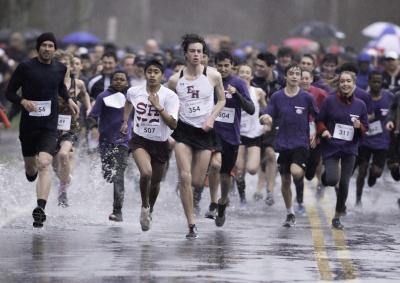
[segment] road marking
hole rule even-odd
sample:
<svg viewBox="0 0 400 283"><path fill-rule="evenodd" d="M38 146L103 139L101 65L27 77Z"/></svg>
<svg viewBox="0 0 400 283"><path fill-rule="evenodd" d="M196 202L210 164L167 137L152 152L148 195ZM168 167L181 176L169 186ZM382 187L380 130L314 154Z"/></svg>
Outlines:
<svg viewBox="0 0 400 283"><path fill-rule="evenodd" d="M346 280L353 279L357 278L357 273L353 265L351 258L350 252L347 247L347 243L345 237L345 232L340 230L332 229L331 230L333 238L335 244L338 257L343 269L345 278ZM334 215L333 213L334 209L327 201L325 196L320 202L320 204L326 216L329 225L331 225L330 222Z"/></svg>
<svg viewBox="0 0 400 283"><path fill-rule="evenodd" d="M310 223L316 260L321 280L333 280L331 270L329 264L328 256L326 250L324 240L324 235L320 217L319 217L317 212L315 199L311 196L308 189L305 184L304 189L304 194L306 198L305 205L308 218Z"/></svg>

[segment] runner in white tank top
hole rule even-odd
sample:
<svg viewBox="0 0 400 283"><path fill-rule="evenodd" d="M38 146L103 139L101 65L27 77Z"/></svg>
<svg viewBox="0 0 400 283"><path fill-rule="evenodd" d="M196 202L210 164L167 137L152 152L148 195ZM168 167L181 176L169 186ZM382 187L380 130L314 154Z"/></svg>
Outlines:
<svg viewBox="0 0 400 283"><path fill-rule="evenodd" d="M181 73L174 74L168 81L168 87L177 92L181 107L179 113L179 117L178 126L173 135L176 141L175 149L175 153L179 176L180 194L187 221L189 228L189 233L185 236L189 239L197 238L195 222L193 211L193 198L192 187L199 188L203 185L210 160L211 150L207 147L212 143L210 130L212 129L216 118L225 104L225 98L221 75L216 70L200 65L206 45L203 38L194 34L188 34L183 37L182 47L186 61L186 66ZM213 100L213 92L210 90L214 90L217 98L217 103L212 106ZM200 102L204 99L202 103L197 103L197 98ZM182 73L182 79L179 78Z"/></svg>
<svg viewBox="0 0 400 283"><path fill-rule="evenodd" d="M255 106L255 114L250 115L242 111L241 130L241 140L242 144L240 145L236 164L236 183L239 193L241 199L241 203L245 204L246 200L245 193L246 182L245 184L245 175L247 171L252 175L256 174L260 168L261 144L262 135L265 133L265 127L259 123L259 118L260 110L266 106L265 93L261 88L260 89L249 85L253 77L251 67L247 65L239 65L238 76L244 80L249 88L250 96ZM258 197L257 191L254 197Z"/></svg>

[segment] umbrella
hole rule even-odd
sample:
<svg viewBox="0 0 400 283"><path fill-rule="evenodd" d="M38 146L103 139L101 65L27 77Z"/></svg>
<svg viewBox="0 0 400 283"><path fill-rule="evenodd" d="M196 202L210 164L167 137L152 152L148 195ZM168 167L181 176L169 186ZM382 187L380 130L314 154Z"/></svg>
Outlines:
<svg viewBox="0 0 400 283"><path fill-rule="evenodd" d="M362 34L369 37L375 38L379 36L383 33L394 33L400 36L400 27L392 23L388 22L376 22L369 25L362 30Z"/></svg>
<svg viewBox="0 0 400 283"><path fill-rule="evenodd" d="M291 37L293 38L288 38L283 41L283 46L287 46L292 48L294 52L306 52L304 51L314 52L318 51L319 45L317 42L307 38L297 37Z"/></svg>
<svg viewBox="0 0 400 283"><path fill-rule="evenodd" d="M399 36L395 34L384 34L371 41L364 48L365 50L373 48L376 49L382 49L386 51L384 52L392 51L396 51L394 52L400 53L400 36Z"/></svg>
<svg viewBox="0 0 400 283"><path fill-rule="evenodd" d="M314 21L310 21L312 22L307 22L299 25L295 28L290 31L291 36L297 36L316 39L327 38L334 38L341 39L345 38L345 34L339 30L333 25L324 22Z"/></svg>
<svg viewBox="0 0 400 283"><path fill-rule="evenodd" d="M67 44L87 45L90 44L96 44L100 42L100 40L98 37L91 33L87 32L74 32L65 36L62 41Z"/></svg>

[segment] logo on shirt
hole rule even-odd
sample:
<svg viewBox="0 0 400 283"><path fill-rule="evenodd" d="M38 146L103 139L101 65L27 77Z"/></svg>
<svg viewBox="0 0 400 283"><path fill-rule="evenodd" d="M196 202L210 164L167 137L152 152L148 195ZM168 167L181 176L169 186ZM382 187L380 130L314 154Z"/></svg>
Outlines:
<svg viewBox="0 0 400 283"><path fill-rule="evenodd" d="M359 119L360 116L358 115L353 114L349 114L350 116L351 121L354 122L354 121Z"/></svg>
<svg viewBox="0 0 400 283"><path fill-rule="evenodd" d="M187 93L191 95L192 97L190 98L194 99L199 98L199 90L195 90L193 85L191 86L187 86Z"/></svg>
<svg viewBox="0 0 400 283"><path fill-rule="evenodd" d="M137 115L138 122L139 121L140 121L152 123L156 122L157 124L160 120L159 118L160 114L153 105L144 103L145 102L140 102L136 105L135 110L135 115Z"/></svg>
<svg viewBox="0 0 400 283"><path fill-rule="evenodd" d="M389 109L382 109L381 107L380 112L381 110L381 115L383 116L387 116Z"/></svg>
<svg viewBox="0 0 400 283"><path fill-rule="evenodd" d="M295 106L295 110L296 114L300 114L299 115L303 114L303 113L305 109L305 107Z"/></svg>
<svg viewBox="0 0 400 283"><path fill-rule="evenodd" d="M226 90L224 90L225 96L226 98L231 99L232 97L232 95Z"/></svg>

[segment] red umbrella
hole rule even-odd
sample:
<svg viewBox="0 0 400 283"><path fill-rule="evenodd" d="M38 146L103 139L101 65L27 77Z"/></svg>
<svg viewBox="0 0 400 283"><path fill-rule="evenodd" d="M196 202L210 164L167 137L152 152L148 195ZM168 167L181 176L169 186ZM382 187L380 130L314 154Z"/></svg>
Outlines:
<svg viewBox="0 0 400 283"><path fill-rule="evenodd" d="M319 44L315 41L305 38L297 37L293 37L295 38L288 38L283 41L283 45L286 46L291 47L295 52L299 52L310 51L317 52L319 47Z"/></svg>

